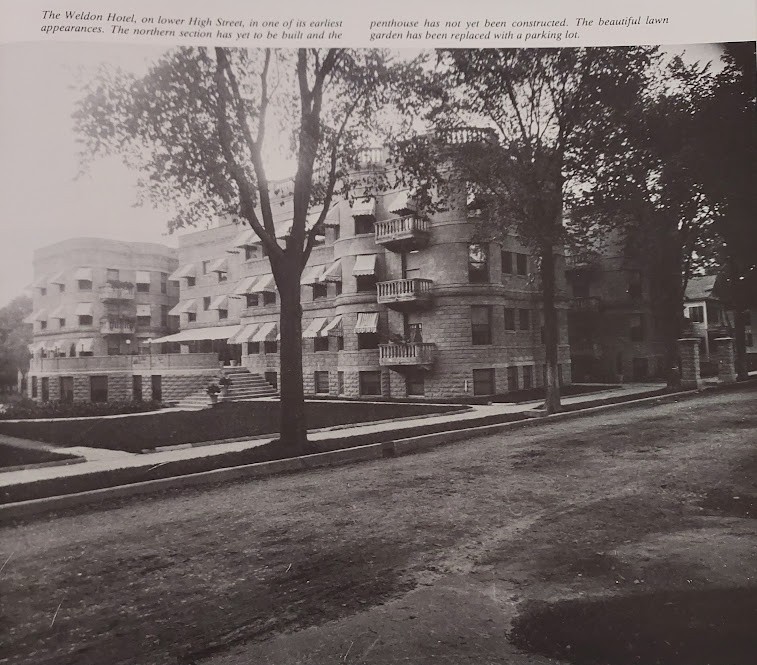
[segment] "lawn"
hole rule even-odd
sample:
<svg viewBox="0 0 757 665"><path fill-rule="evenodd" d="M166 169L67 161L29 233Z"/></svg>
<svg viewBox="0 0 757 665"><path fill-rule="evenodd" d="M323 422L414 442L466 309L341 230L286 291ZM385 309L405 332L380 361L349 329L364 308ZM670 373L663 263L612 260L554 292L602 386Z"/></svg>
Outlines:
<svg viewBox="0 0 757 665"><path fill-rule="evenodd" d="M33 464L61 461L71 459L75 459L73 455L57 453L39 449L24 448L0 442L0 468L12 467Z"/></svg>
<svg viewBox="0 0 757 665"><path fill-rule="evenodd" d="M46 422L0 423L0 434L41 441L64 447L83 446L138 452L155 447L278 433L280 407L278 402L267 402L226 403L200 411L177 411L133 417ZM456 405L400 404L306 402L306 413L309 430L351 423L359 423L430 414L440 414L464 408Z"/></svg>

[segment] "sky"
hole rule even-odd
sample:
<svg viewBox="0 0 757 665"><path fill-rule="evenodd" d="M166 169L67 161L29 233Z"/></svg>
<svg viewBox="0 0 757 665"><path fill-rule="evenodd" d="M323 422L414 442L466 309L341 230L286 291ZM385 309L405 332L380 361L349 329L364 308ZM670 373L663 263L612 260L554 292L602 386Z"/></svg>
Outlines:
<svg viewBox="0 0 757 665"><path fill-rule="evenodd" d="M0 308L19 295L32 280L32 256L35 249L70 237L85 236L161 243L176 246L176 237L166 234L170 211L134 206L136 199L136 177L115 158L98 161L88 176L78 179L77 143L73 132L71 116L78 94L72 85L80 69L91 70L100 62L109 62L138 73L145 71L148 62L162 52L161 47L50 42L0 45ZM687 47L699 59L716 59L718 52L714 46ZM291 164L282 162L268 165L270 178L287 177Z"/></svg>

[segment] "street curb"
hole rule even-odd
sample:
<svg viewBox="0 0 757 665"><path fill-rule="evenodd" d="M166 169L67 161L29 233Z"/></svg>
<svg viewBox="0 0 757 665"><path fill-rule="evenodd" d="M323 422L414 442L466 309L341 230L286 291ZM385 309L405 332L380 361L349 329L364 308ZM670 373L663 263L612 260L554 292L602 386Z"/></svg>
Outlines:
<svg viewBox="0 0 757 665"><path fill-rule="evenodd" d="M430 450L438 446L477 436L485 436L514 429L531 427L564 421L604 412L625 409L652 403L662 404L698 396L714 389L680 391L612 404L602 405L539 417L416 436L298 457L226 468L75 493L0 505L0 522L33 516L39 513L93 504L98 500L124 498L170 489L179 489L233 480L261 478L283 474L405 455ZM716 390L751 387L749 383L740 383L733 386L722 386Z"/></svg>

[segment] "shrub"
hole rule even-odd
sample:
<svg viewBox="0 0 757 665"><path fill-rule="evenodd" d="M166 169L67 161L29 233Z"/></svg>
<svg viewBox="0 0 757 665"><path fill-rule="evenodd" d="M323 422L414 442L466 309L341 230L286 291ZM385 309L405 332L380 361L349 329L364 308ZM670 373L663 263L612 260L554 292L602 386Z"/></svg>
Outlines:
<svg viewBox="0 0 757 665"><path fill-rule="evenodd" d="M161 403L154 401L111 401L104 403L77 402L73 403L68 402L54 401L39 403L29 399L24 400L9 406L4 412L0 413L0 420L26 419L65 418L112 415L155 411L161 408Z"/></svg>

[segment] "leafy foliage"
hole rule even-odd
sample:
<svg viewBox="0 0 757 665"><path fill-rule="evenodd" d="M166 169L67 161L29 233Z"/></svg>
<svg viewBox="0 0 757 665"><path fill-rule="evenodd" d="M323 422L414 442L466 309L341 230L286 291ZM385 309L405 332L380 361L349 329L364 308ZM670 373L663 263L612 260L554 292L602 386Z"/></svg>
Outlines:
<svg viewBox="0 0 757 665"><path fill-rule="evenodd" d="M16 385L18 370L25 372L28 367L30 355L27 348L32 340L32 333L31 326L23 323L23 319L32 311L32 300L25 296L19 296L0 310L0 382L4 385Z"/></svg>

